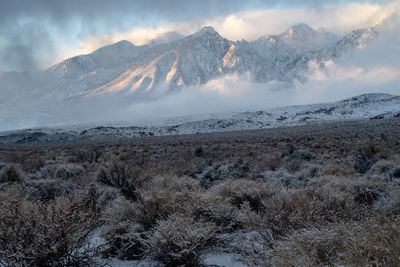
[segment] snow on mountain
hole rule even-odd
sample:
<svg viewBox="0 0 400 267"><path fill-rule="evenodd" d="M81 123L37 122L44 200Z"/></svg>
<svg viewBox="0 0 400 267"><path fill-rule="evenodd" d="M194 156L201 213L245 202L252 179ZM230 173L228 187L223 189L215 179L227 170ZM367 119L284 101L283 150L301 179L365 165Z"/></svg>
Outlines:
<svg viewBox="0 0 400 267"><path fill-rule="evenodd" d="M332 59L339 58L348 53L354 50L364 48L367 44L376 39L378 35L378 31L377 31L372 27L367 28L355 30L351 32L345 36L340 40L332 47L327 49L324 53L325 59Z"/></svg>
<svg viewBox="0 0 400 267"><path fill-rule="evenodd" d="M47 142L57 142L61 140L85 140L150 136L158 136L180 134L188 134L242 130L271 128L285 126L301 125L312 122L333 121L339 121L355 119L371 119L400 118L400 97L387 94L364 94L336 102L310 105L293 106L262 110L214 114L203 114L165 119L158 121L94 123L87 125L80 125L63 127L39 128L0 133L0 143L24 143Z"/></svg>
<svg viewBox="0 0 400 267"><path fill-rule="evenodd" d="M396 15L391 18L371 28L356 30L341 38L329 33L314 30L305 24L295 25L279 35L266 35L252 42L244 41L231 41L224 38L213 27L204 27L199 32L183 37L176 33L168 33L148 45L136 46L128 41L122 41L101 48L87 55L82 55L67 59L45 70L19 73L7 72L0 75L0 88L2 96L0 100L0 122L3 126L21 125L33 118L37 121L57 121L57 112L61 112L58 107L74 108L74 102L84 105L88 100L92 104L99 101L115 103L119 101L121 105L128 105L150 98L160 98L164 95L181 91L184 87L201 85L229 74L246 74L253 82L264 83L272 81L294 82L295 80L305 82L310 60L314 65L323 67L325 61L338 60L363 47L376 38L387 23L396 24ZM33 122L26 125L37 125Z"/></svg>
<svg viewBox="0 0 400 267"><path fill-rule="evenodd" d="M279 35L266 35L253 42L242 41L234 42L221 37L212 27L204 27L199 32L183 38L178 33L170 33L148 45L136 46L125 40L99 49L90 54L73 57L51 67L37 74L35 79L28 79L22 74L18 74L11 78L3 76L14 76L4 74L0 81L1 87L10 87L9 91L18 88L25 90L29 90L33 87L44 94L62 98L74 96L82 96L89 97L107 95L133 95L137 100L142 96L160 96L169 92L179 90L185 86L199 85L221 76L233 73L249 73L252 80L258 82L267 82L273 80L290 82L296 79L303 81L302 71L306 69L310 60L317 59L322 61L330 58L334 59L343 56L347 51L361 47L377 35L372 28L354 31L340 40L337 36L329 33L316 31L305 24L298 24Z"/></svg>
<svg viewBox="0 0 400 267"><path fill-rule="evenodd" d="M129 69L113 81L89 92L85 95L97 95L106 93L117 93L140 94L145 95L157 91L157 88L177 89L185 85L187 86L205 83L219 74L222 67L222 59L230 47L230 42L222 37L211 27L205 27L197 33L176 41L165 46L151 46L155 50L147 52L152 55L144 63Z"/></svg>
<svg viewBox="0 0 400 267"><path fill-rule="evenodd" d="M267 63L269 67L277 71L281 78L280 80L290 81L294 79L303 80L305 79L299 75L299 72L307 68L308 61L318 56L322 49L329 47L333 47L339 38L330 33L320 32L315 31L306 24L302 23L292 27L280 35L267 35L258 39L252 43L254 47L260 55L263 60Z"/></svg>

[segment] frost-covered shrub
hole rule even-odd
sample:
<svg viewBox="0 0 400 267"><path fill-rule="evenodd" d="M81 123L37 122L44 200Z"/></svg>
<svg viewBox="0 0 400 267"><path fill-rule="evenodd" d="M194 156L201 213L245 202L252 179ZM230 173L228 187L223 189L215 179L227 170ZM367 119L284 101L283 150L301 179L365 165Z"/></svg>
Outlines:
<svg viewBox="0 0 400 267"><path fill-rule="evenodd" d="M291 173L294 173L298 171L301 167L303 162L302 161L298 159L294 159L294 160L287 161L282 164L282 166L286 169Z"/></svg>
<svg viewBox="0 0 400 267"><path fill-rule="evenodd" d="M220 196L228 200L234 206L238 207L245 202L248 202L253 211L258 211L261 207L262 201L269 198L280 191L282 189L282 185L278 183L267 182L263 182L251 180L241 179L237 179L235 180L228 180L223 183L212 188L211 191L214 195Z"/></svg>
<svg viewBox="0 0 400 267"><path fill-rule="evenodd" d="M268 170L275 171L281 167L282 163L281 159L277 157L268 157L266 158L261 160L261 161L260 165L264 167L264 171L266 169Z"/></svg>
<svg viewBox="0 0 400 267"><path fill-rule="evenodd" d="M28 173L34 173L38 171L43 167L45 166L45 163L41 156L38 155L34 158L28 159L23 162L22 165L23 170Z"/></svg>
<svg viewBox="0 0 400 267"><path fill-rule="evenodd" d="M357 224L341 224L329 225L320 229L316 228L302 230L282 241L276 247L271 260L272 265L279 266L386 266L400 266L400 244L398 241L400 237L400 217L395 217L377 216Z"/></svg>
<svg viewBox="0 0 400 267"><path fill-rule="evenodd" d="M354 174L355 173L353 168L348 166L348 165L342 163L338 163L337 162L329 164L328 164L324 167L323 174L328 175L345 176L349 176Z"/></svg>
<svg viewBox="0 0 400 267"><path fill-rule="evenodd" d="M216 229L215 225L211 223L197 222L190 216L189 217L182 214L172 214L167 219L159 220L152 233L146 241L147 248L152 256L167 266L197 266L199 263L199 258L203 252L212 247L217 241L216 234L215 236Z"/></svg>
<svg viewBox="0 0 400 267"><path fill-rule="evenodd" d="M354 201L359 204L370 205L371 205L380 198L380 193L378 189L371 186L365 185L359 185L352 188L354 197Z"/></svg>
<svg viewBox="0 0 400 267"><path fill-rule="evenodd" d="M204 168L200 172L192 174L195 178L199 180L202 187L207 189L220 182L227 179L236 178L249 178L255 176L255 172L250 166L248 162L244 162L239 160L235 163L223 162L218 162Z"/></svg>
<svg viewBox="0 0 400 267"><path fill-rule="evenodd" d="M34 201L28 201L23 194L15 190L9 190L0 194L0 263L7 266L95 266L94 257L97 253L96 249L90 246L88 239L99 223L97 214L88 209L81 197L73 196L58 199L45 204Z"/></svg>
<svg viewBox="0 0 400 267"><path fill-rule="evenodd" d="M122 163L115 162L107 169L101 169L98 175L98 182L119 189L121 192L127 199L136 200L137 196L136 195L136 189L140 183L135 176L132 170L126 165Z"/></svg>
<svg viewBox="0 0 400 267"><path fill-rule="evenodd" d="M137 191L137 201L133 204L135 208L137 222L141 223L147 229L151 228L155 223L157 219L164 218L175 212L191 214L193 211L195 206L197 206L199 201L198 184L194 179L187 177L157 177Z"/></svg>
<svg viewBox="0 0 400 267"><path fill-rule="evenodd" d="M321 166L317 165L312 165L308 166L302 170L297 174L297 178L302 181L306 181L311 178L314 178L321 174Z"/></svg>
<svg viewBox="0 0 400 267"><path fill-rule="evenodd" d="M47 179L55 179L68 180L75 179L76 181L80 181L80 179L83 175L85 171L85 169L80 165L72 163L61 163L63 164L57 163L53 163L48 165L47 165L40 169L40 177Z"/></svg>
<svg viewBox="0 0 400 267"><path fill-rule="evenodd" d="M193 217L197 220L212 222L216 224L221 230L228 232L235 230L238 226L236 219L236 212L237 208L232 205L227 199L212 192L205 192L200 195L200 202L195 206L193 206Z"/></svg>
<svg viewBox="0 0 400 267"><path fill-rule="evenodd" d="M354 157L354 163L353 167L358 173L363 174L367 172L373 165L377 160L377 154L379 150L376 146L372 145L369 145L364 147L357 152Z"/></svg>
<svg viewBox="0 0 400 267"><path fill-rule="evenodd" d="M103 256L107 258L112 257L117 258L123 260L137 260L142 258L145 252L143 244L144 236L144 231L143 227L139 224L132 222L117 222L113 224L110 224L107 228L102 231L102 236L105 240L105 245L101 252Z"/></svg>
<svg viewBox="0 0 400 267"><path fill-rule="evenodd" d="M52 179L42 179L44 180L31 181L28 185L26 189L26 193L28 198L32 200L39 200L43 202L47 202L48 201L53 200L58 197L66 196L73 192L76 188L76 186L69 182L62 182Z"/></svg>
<svg viewBox="0 0 400 267"><path fill-rule="evenodd" d="M103 153L101 150L97 149L89 149L91 148L84 150L75 150L73 151L73 155L70 160L71 162L80 163L86 163L84 162L94 163L98 162L100 157L104 154Z"/></svg>
<svg viewBox="0 0 400 267"><path fill-rule="evenodd" d="M10 183L8 184L16 183L20 183L18 184L24 183L26 178L25 176L19 167L15 165L10 165L1 169L0 174L0 183Z"/></svg>
<svg viewBox="0 0 400 267"><path fill-rule="evenodd" d="M74 164L62 164L58 166L55 172L55 178L61 179L80 178L83 173L84 173L84 169L82 166Z"/></svg>
<svg viewBox="0 0 400 267"><path fill-rule="evenodd" d="M327 223L338 220L347 220L352 218L351 215L357 216L357 208L355 208L353 200L349 194L338 192L331 188L304 188L300 189L294 189L284 190L262 201L261 206L257 213L246 205L242 205L238 213L237 219L244 228L255 229L269 229L275 238L280 238L289 234L296 230L314 225Z"/></svg>
<svg viewBox="0 0 400 267"><path fill-rule="evenodd" d="M374 207L378 210L385 213L389 213L393 214L400 215L400 188L395 188L386 194L374 203Z"/></svg>
<svg viewBox="0 0 400 267"><path fill-rule="evenodd" d="M367 177L384 178L390 178L392 169L394 168L394 162L390 160L379 160L368 170L366 174L369 176Z"/></svg>
<svg viewBox="0 0 400 267"><path fill-rule="evenodd" d="M136 221L137 210L135 205L131 202L122 197L115 200L113 204L103 213L103 218L106 223L105 227L102 231L101 235L105 240L106 245L104 247L102 251L102 255L107 258L110 257L116 257L120 259L129 260L137 259L141 258L144 251L142 241L143 237L142 232L144 232L144 227Z"/></svg>

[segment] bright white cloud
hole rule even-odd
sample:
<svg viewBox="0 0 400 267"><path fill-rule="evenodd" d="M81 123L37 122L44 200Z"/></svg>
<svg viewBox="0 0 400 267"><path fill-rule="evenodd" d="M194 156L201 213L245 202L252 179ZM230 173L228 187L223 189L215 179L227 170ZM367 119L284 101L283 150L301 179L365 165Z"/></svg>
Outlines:
<svg viewBox="0 0 400 267"><path fill-rule="evenodd" d="M322 29L339 35L343 35L354 29L366 27L377 24L385 18L391 13L400 10L400 4L396 1L388 4L360 3L356 2L343 4L325 4L316 8L298 9L266 10L259 10L240 12L208 20L199 20L165 24L161 26L152 28L140 27L135 27L129 31L112 34L91 36L80 43L80 49L65 49L64 58L77 54L83 54L88 53L102 46L124 40L128 40L137 45L141 45L146 44L155 39L168 32L175 31L185 35L193 33L199 30L202 26L209 25L213 26L223 36L232 40L253 40L267 34L278 34L284 31L289 27L295 24L302 22L306 23L316 29Z"/></svg>

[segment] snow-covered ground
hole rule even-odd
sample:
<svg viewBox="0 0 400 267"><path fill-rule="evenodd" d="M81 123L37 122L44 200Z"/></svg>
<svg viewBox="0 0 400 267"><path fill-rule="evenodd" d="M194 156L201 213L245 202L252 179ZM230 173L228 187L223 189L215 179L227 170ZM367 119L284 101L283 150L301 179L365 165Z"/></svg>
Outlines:
<svg viewBox="0 0 400 267"><path fill-rule="evenodd" d="M400 97L387 94L366 94L331 103L285 107L261 110L214 114L204 114L171 118L160 120L128 122L108 122L60 127L40 128L4 132L0 133L0 142L11 142L28 143L77 140L112 139L151 136L160 136L182 134L191 134L242 130L272 128L286 126L302 125L311 122L334 120L368 119L376 119L400 117Z"/></svg>

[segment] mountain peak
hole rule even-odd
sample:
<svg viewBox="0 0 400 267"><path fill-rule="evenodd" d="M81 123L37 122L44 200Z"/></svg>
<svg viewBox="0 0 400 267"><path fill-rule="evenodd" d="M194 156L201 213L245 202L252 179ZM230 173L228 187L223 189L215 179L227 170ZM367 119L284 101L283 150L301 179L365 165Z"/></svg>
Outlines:
<svg viewBox="0 0 400 267"><path fill-rule="evenodd" d="M314 30L306 24L304 23L299 23L289 28L285 33L291 36L299 34L314 34L315 32L315 30Z"/></svg>
<svg viewBox="0 0 400 267"><path fill-rule="evenodd" d="M213 34L218 32L211 26L204 26L204 28L203 26L199 32L200 33L204 34L208 34L212 33Z"/></svg>
<svg viewBox="0 0 400 267"><path fill-rule="evenodd" d="M136 46L129 41L125 40L120 40L122 41L119 41L116 43L114 45L126 47L132 47Z"/></svg>
<svg viewBox="0 0 400 267"><path fill-rule="evenodd" d="M209 26L204 26L206 27L202 27L201 30L196 33L192 35L193 37L206 36L220 36L219 34L213 27Z"/></svg>

